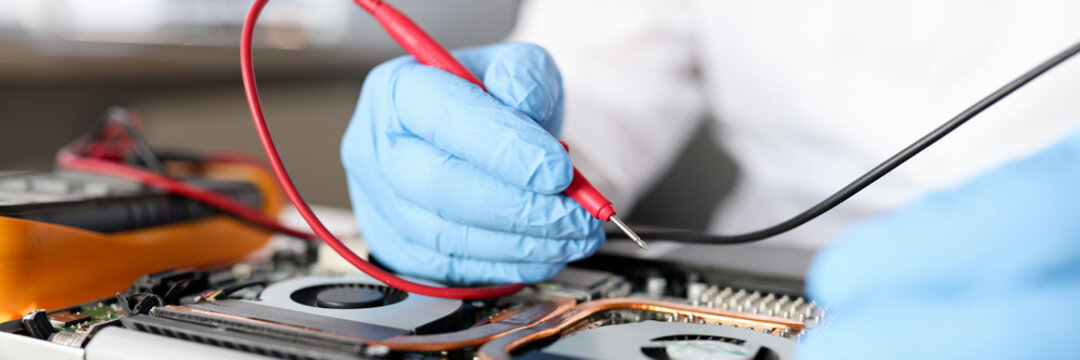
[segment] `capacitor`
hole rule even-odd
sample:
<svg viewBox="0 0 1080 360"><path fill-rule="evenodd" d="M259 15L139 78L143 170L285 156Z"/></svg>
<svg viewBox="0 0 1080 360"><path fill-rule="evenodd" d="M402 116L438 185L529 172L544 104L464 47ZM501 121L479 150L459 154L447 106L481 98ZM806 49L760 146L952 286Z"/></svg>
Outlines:
<svg viewBox="0 0 1080 360"><path fill-rule="evenodd" d="M702 282L695 282L688 285L687 291L687 301L693 301L699 299L709 286Z"/></svg>
<svg viewBox="0 0 1080 360"><path fill-rule="evenodd" d="M647 277L646 284L646 293L651 297L657 298L661 297L665 294L667 285L667 278L657 275Z"/></svg>

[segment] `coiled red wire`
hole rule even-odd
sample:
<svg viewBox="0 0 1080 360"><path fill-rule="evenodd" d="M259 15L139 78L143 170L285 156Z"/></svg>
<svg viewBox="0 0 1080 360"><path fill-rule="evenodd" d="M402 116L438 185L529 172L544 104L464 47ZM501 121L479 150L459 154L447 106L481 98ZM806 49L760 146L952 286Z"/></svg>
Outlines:
<svg viewBox="0 0 1080 360"><path fill-rule="evenodd" d="M523 288L525 284L511 284L499 286L472 288L451 288L432 286L417 283L397 277L374 266L355 254L331 233L327 229L312 211L297 190L281 160L269 130L263 113L255 79L252 56L252 40L257 19L268 0L255 0L243 25L240 50L242 75L244 88L252 118L263 147L274 173L286 195L317 236L336 252L356 268L389 286L416 294L443 298L466 299L477 299L498 297L512 294Z"/></svg>

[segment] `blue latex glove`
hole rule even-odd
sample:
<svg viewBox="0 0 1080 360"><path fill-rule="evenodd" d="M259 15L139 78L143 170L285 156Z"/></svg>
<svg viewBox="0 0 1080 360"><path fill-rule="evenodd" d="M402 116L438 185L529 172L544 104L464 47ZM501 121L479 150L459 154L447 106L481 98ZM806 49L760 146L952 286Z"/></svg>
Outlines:
<svg viewBox="0 0 1080 360"><path fill-rule="evenodd" d="M808 281L809 295L830 306L833 323L810 337L800 349L801 360L833 359L1080 359L1080 343L1075 337L1076 322L1080 316L1080 132L1040 153L1005 165L952 189L932 194L896 211L859 224L821 252L815 260Z"/></svg>
<svg viewBox="0 0 1080 360"><path fill-rule="evenodd" d="M365 81L355 113L342 142L341 155L346 172L355 216L376 260L397 272L460 284L519 282L535 282L552 277L564 268L566 263L592 255L604 242L601 224L570 198L560 194L572 181L572 161L556 139L562 120L561 76L549 55L539 47L530 44L507 43L453 52L454 56L482 80L490 93L447 72L419 64L409 55L389 61L372 70Z"/></svg>

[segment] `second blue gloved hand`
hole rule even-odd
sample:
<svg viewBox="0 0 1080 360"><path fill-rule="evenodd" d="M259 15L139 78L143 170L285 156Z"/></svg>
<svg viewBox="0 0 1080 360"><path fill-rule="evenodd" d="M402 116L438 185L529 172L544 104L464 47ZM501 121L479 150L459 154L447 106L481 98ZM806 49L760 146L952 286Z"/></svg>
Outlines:
<svg viewBox="0 0 1080 360"><path fill-rule="evenodd" d="M562 123L562 94L560 73L547 53L535 45L508 43L454 52L454 56L483 81L488 92L449 73L417 63L411 56L397 58L374 68L365 80L355 114L342 141L341 151L355 216L376 260L398 272L455 283L534 282L550 278L563 269L566 263L593 254L605 240L600 222L562 192L571 183L573 171L569 156L552 134L557 134Z"/></svg>
<svg viewBox="0 0 1080 360"><path fill-rule="evenodd" d="M807 283L810 295L831 307L833 323L811 335L800 351L801 359L1080 359L1080 344L1074 338L1075 321L1080 315L1080 245L1080 133L1075 133L1054 147L987 172L960 186L931 194L900 209L860 224L821 251L816 259Z"/></svg>

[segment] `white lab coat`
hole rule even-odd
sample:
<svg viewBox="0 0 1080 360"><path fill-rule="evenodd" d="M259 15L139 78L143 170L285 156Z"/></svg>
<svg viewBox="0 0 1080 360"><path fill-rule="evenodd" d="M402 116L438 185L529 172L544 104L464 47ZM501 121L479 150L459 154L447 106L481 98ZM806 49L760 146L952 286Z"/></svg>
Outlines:
<svg viewBox="0 0 1080 360"><path fill-rule="evenodd" d="M769 226L808 208L909 143L1036 64L1080 40L1080 1L971 1L949 0L887 1L655 1L610 0L606 1L534 1L523 4L513 39L536 43L548 49L563 73L566 95L566 120L563 132L577 166L624 211L662 176L706 114L715 123L717 141L736 161L742 172L733 191L716 210L711 232L736 233ZM814 249L859 219L894 208L933 189L951 186L1011 159L1042 149L1080 126L1080 59L1073 59L1020 90L860 194L816 220L771 242Z"/></svg>

